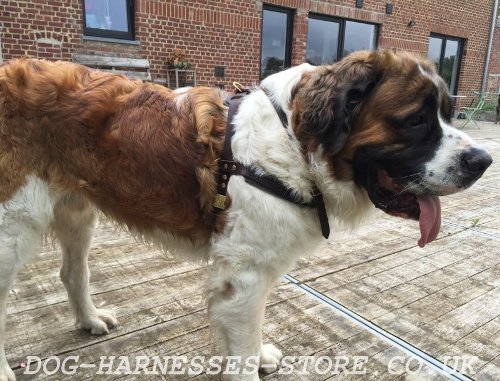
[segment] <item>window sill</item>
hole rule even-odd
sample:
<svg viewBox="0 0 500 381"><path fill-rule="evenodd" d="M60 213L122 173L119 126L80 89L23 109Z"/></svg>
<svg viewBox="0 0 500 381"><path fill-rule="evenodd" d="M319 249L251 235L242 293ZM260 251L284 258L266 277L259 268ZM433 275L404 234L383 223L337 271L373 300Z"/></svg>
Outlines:
<svg viewBox="0 0 500 381"><path fill-rule="evenodd" d="M136 40L127 40L111 38L102 37L90 36L84 36L86 35L82 36L83 41L95 41L100 42L115 43L119 44L132 45L139 46L141 45L140 41Z"/></svg>

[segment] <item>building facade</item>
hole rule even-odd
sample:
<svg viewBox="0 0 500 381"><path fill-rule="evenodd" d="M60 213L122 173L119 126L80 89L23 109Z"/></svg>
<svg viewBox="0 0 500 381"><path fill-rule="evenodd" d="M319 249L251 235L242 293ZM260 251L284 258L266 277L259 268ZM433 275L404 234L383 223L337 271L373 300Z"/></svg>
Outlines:
<svg viewBox="0 0 500 381"><path fill-rule="evenodd" d="M72 60L75 54L84 54L148 59L154 82L165 83L169 65L190 66L196 69L198 84L229 87L234 80L248 85L258 83L261 78L284 67L308 61L317 64L334 62L353 50L365 48L389 47L409 50L428 56L438 64L440 72L447 81L453 93L466 95L480 89L485 61L494 0L311 0L103 0L0 0L0 51L4 60L24 56ZM497 69L492 65L491 72Z"/></svg>
<svg viewBox="0 0 500 381"><path fill-rule="evenodd" d="M491 54L490 64L489 71L490 77L487 91L496 93L500 95L500 6L497 13L497 21L495 26L493 42Z"/></svg>

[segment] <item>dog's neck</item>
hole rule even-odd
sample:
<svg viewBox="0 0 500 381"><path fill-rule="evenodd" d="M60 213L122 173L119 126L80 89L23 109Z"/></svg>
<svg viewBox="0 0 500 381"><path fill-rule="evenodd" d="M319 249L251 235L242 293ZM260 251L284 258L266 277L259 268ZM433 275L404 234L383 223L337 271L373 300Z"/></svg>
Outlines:
<svg viewBox="0 0 500 381"><path fill-rule="evenodd" d="M294 88L299 82L301 79L303 74L312 71L316 68L308 63L302 64L272 75L268 77L261 82L261 87L267 90L271 99L275 105L281 108L285 113L289 120L292 112L290 107L291 95Z"/></svg>
<svg viewBox="0 0 500 381"><path fill-rule="evenodd" d="M266 89L266 93L259 90L252 92L242 104L235 120L235 134L232 146L234 154L236 160L246 165L256 165L286 184L292 187L305 199L310 196L312 185L316 184L324 196L330 221L336 221L340 224L351 227L359 223L364 215L364 211L372 209L365 191L356 186L353 182L339 182L332 177L320 146L316 152L305 158L301 148L301 144L294 133L292 123L291 94L293 89L300 81L304 73L314 70L314 66L307 64L303 64L270 76L261 82L261 87ZM286 114L288 120L286 132L270 100ZM342 221L337 220L342 215Z"/></svg>

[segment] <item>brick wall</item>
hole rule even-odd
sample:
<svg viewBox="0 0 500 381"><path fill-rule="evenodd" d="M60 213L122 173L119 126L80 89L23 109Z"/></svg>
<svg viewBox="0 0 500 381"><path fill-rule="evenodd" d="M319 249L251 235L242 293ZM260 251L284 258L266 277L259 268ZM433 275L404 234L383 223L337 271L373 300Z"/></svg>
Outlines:
<svg viewBox="0 0 500 381"><path fill-rule="evenodd" d="M500 74L500 27L499 27L495 29L494 41L492 49L492 54L490 64L490 73L493 74Z"/></svg>
<svg viewBox="0 0 500 381"><path fill-rule="evenodd" d="M458 88L458 94L470 96L472 92L480 89L484 67L491 19L493 11L493 1L447 1L420 0L412 1L396 2L395 11L393 17L386 17L379 46L391 46L415 51L423 54L427 54L429 33L434 33L463 38L465 42L463 52ZM468 104L471 98L458 101L458 107ZM413 28L407 26L408 20L414 20L416 24Z"/></svg>
<svg viewBox="0 0 500 381"><path fill-rule="evenodd" d="M237 0L224 1L225 7L221 7L219 2L200 0L165 1L161 0L139 0L137 16L137 35L141 40L141 48L146 51L153 66L153 76L165 77L165 62L175 47L185 51L188 59L197 67L199 83L211 86L220 83L226 85L235 79L243 83L258 82L260 34L262 3L253 1ZM214 74L214 66L225 66L225 78L216 78Z"/></svg>
<svg viewBox="0 0 500 381"><path fill-rule="evenodd" d="M497 20L496 28L495 28L493 44L492 48L490 64L489 73L492 74L496 74L500 75L500 9L499 14ZM500 84L500 78L498 78L494 84L490 84L490 88L497 87L497 91Z"/></svg>
<svg viewBox="0 0 500 381"><path fill-rule="evenodd" d="M246 84L258 83L259 78L261 25L263 1L259 0L227 0L221 1L199 0L135 0L136 39L140 44L123 44L83 40L82 0L1 0L0 5L0 34L4 59L22 56L36 56L69 60L74 53L114 55L149 59L152 65L152 75L158 81L166 78L166 61L176 47L185 50L187 57L197 68L199 84L212 86L218 84L229 85L234 79ZM385 15L385 0L365 0L363 9L355 9L355 0L270 0L265 3L294 9L292 63L297 64L304 61L306 49L308 12L313 12L380 24L378 46L402 48L423 54L427 53L429 33L438 33L465 38L464 53L459 82L459 94L466 94L479 89L483 70L493 0L440 0L394 0L394 14ZM225 66L225 78L217 78L214 74L214 66ZM500 61L498 46L492 71ZM415 21L415 27L407 27L410 20Z"/></svg>

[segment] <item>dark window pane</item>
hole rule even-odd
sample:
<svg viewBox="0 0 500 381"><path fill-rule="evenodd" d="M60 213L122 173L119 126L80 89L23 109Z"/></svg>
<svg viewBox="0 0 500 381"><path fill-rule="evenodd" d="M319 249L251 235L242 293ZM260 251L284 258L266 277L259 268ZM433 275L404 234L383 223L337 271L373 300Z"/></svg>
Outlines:
<svg viewBox="0 0 500 381"><path fill-rule="evenodd" d="M127 32L129 23L127 17L127 0L85 0L85 13L86 27L89 28L118 31L123 32Z"/></svg>
<svg viewBox="0 0 500 381"><path fill-rule="evenodd" d="M340 26L338 22L310 18L308 24L308 35L306 61L315 65L328 64L337 61L338 49L338 42Z"/></svg>
<svg viewBox="0 0 500 381"><path fill-rule="evenodd" d="M371 50L375 49L376 41L376 29L375 25L355 22L351 21L346 21L344 46L343 53L343 57L347 56L350 52L361 50Z"/></svg>
<svg viewBox="0 0 500 381"><path fill-rule="evenodd" d="M442 64L441 73L442 77L447 82L449 89L453 90L455 87L457 77L458 65L459 43L455 40L447 40Z"/></svg>
<svg viewBox="0 0 500 381"><path fill-rule="evenodd" d="M445 36L430 36L429 43L428 57L436 63L439 75L445 80L451 93L456 94L458 85L459 69L461 58L461 40L454 38L449 38Z"/></svg>
<svg viewBox="0 0 500 381"><path fill-rule="evenodd" d="M287 13L268 10L263 10L263 16L262 39L261 70L261 79L269 75L283 70L287 64L286 62L287 44L287 24L289 15Z"/></svg>
<svg viewBox="0 0 500 381"><path fill-rule="evenodd" d="M443 40L440 38L434 37L430 37L429 43L428 56L431 60L435 62L437 68L438 67L439 69L439 64L440 60L442 45Z"/></svg>

